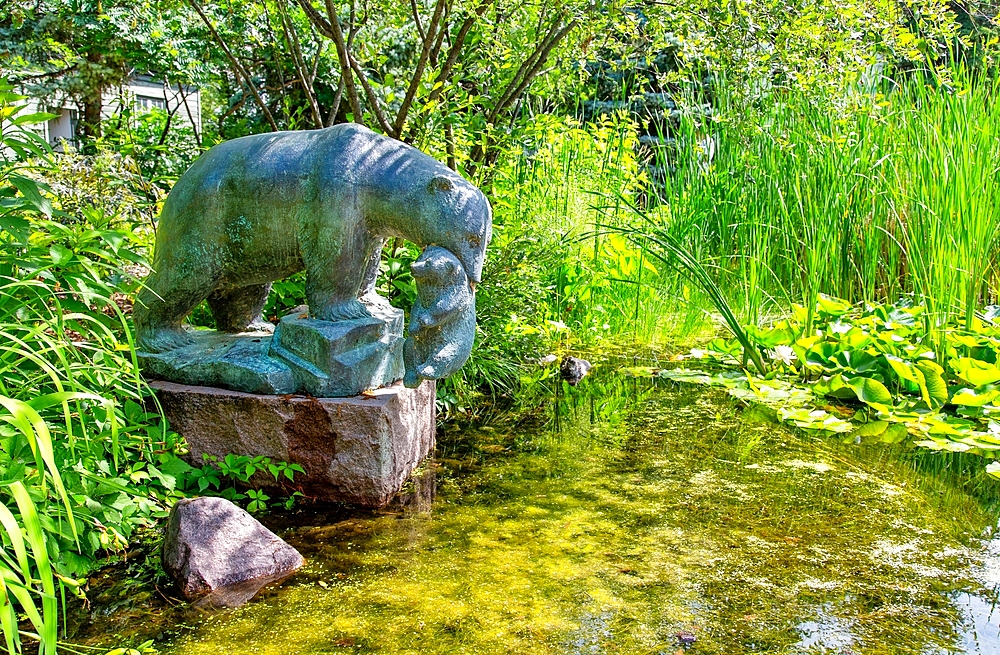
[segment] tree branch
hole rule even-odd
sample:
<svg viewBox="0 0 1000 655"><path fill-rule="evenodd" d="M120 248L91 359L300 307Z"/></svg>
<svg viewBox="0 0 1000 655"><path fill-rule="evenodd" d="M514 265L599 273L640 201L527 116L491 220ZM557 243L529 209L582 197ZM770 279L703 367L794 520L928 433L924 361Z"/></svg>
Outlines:
<svg viewBox="0 0 1000 655"><path fill-rule="evenodd" d="M298 3L310 21L322 35L332 40L335 39L332 26L328 20L314 8L309 0L298 0Z"/></svg>
<svg viewBox="0 0 1000 655"><path fill-rule="evenodd" d="M364 72L354 58L348 53L351 66L358 78L364 90L370 106L380 126L385 134L391 136L393 135L393 128L389 124L379 104L378 98L371 87Z"/></svg>
<svg viewBox="0 0 1000 655"><path fill-rule="evenodd" d="M453 69L459 58L464 42L475 23L496 0L483 0L476 8L473 15L468 16L462 25L450 49L444 65L434 81L433 87L426 102L433 102L439 97L449 79Z"/></svg>
<svg viewBox="0 0 1000 655"><path fill-rule="evenodd" d="M527 59L522 63L514 77L508 84L498 101L487 117L486 123L490 124L495 122L502 112L506 110L514 101L518 100L535 78L544 65L551 51L577 26L578 22L575 18L562 25L563 17L559 17L552 25L546 35ZM472 150L469 159L474 165L482 161L486 154L489 144L485 146L481 140Z"/></svg>
<svg viewBox="0 0 1000 655"><path fill-rule="evenodd" d="M339 18L332 0L325 0L329 20L332 36L336 46L349 102L351 106L353 115L353 122L364 125L363 117L359 100L351 69L351 59L340 24ZM309 2L309 0L300 0L300 2Z"/></svg>
<svg viewBox="0 0 1000 655"><path fill-rule="evenodd" d="M316 129L324 127L318 103L309 80L305 61L301 51L301 47L295 27L288 15L283 1L279 0L276 4L280 17L285 38L291 48L294 67L308 101L313 118L313 122Z"/></svg>
<svg viewBox="0 0 1000 655"><path fill-rule="evenodd" d="M266 119L273 130L277 132L278 128L272 115L253 83L249 74L232 53L196 0L188 0L189 4L194 8L210 31L217 42L223 50L237 74L237 79L242 78L243 83L251 92L256 102L264 114Z"/></svg>
<svg viewBox="0 0 1000 655"><path fill-rule="evenodd" d="M334 125L342 100L344 88L345 87L342 76L340 78L334 99L333 104L328 114L325 126L330 127Z"/></svg>
<svg viewBox="0 0 1000 655"><path fill-rule="evenodd" d="M409 111L417 91L436 35L443 12L446 0L437 0L434 13L430 24L427 29L426 37L423 42L423 48L405 97L397 115L392 136L398 138L401 134Z"/></svg>
<svg viewBox="0 0 1000 655"><path fill-rule="evenodd" d="M410 0L411 9L414 20L418 34L422 42L426 40L426 35L423 29L420 18L417 5L415 0Z"/></svg>

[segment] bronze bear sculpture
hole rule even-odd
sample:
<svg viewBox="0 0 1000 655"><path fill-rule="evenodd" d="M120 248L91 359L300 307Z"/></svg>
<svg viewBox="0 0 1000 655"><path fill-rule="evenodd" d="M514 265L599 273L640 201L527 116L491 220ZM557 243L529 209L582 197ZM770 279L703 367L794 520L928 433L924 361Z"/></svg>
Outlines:
<svg viewBox="0 0 1000 655"><path fill-rule="evenodd" d="M432 246L425 249L421 256L410 266L417 288L417 297L410 313L410 324L403 352L405 367L404 384L408 387L417 387L422 379L441 379L457 371L470 356L475 334L475 296L463 267L457 257L444 248Z"/></svg>
<svg viewBox="0 0 1000 655"><path fill-rule="evenodd" d="M469 295L481 277L485 250L491 238L491 206L482 192L455 172L416 149L355 124L344 124L321 130L271 133L234 139L211 148L179 179L166 200L158 225L153 269L134 309L137 346L142 351L159 354L191 343L181 321L206 298L220 331L235 332L267 325L260 316L272 282L305 269L307 298L311 317L329 321L368 317L367 303L385 301L373 294L382 244L387 237L403 237L423 248L434 245L450 252L461 269ZM462 364L469 355L463 344L459 351ZM472 334L463 337L471 349Z"/></svg>

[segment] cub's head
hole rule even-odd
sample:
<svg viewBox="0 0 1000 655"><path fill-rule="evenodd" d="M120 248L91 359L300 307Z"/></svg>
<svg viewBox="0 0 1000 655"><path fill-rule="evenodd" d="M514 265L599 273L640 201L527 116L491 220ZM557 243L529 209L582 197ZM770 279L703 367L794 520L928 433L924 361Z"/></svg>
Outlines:
<svg viewBox="0 0 1000 655"><path fill-rule="evenodd" d="M444 294L460 285L467 285L468 279L463 266L457 257L447 249L437 246L428 246L420 257L410 265L410 269L417 287L418 296L425 307Z"/></svg>
<svg viewBox="0 0 1000 655"><path fill-rule="evenodd" d="M405 386L417 387L422 379L439 379L452 374L462 367L470 355L475 336L475 311L474 294L462 264L455 255L445 248L431 246L426 248L420 258L410 266L417 286L417 300L411 310L410 328L404 346Z"/></svg>

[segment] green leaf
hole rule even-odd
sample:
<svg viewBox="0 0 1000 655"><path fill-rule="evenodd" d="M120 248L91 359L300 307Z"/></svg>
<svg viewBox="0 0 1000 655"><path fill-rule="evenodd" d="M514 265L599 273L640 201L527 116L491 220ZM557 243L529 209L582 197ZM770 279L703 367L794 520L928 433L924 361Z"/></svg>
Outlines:
<svg viewBox="0 0 1000 655"><path fill-rule="evenodd" d="M885 354L884 357L889 364L892 370L900 380L908 381L918 385L919 383L916 370L912 364L893 355Z"/></svg>
<svg viewBox="0 0 1000 655"><path fill-rule="evenodd" d="M909 437L909 433L905 425L901 424L891 424L881 436L880 440L885 443L898 443Z"/></svg>
<svg viewBox="0 0 1000 655"><path fill-rule="evenodd" d="M860 377L848 379L847 384L855 393L858 399L872 407L880 411L887 411L892 402L892 396L888 389L880 382L872 378Z"/></svg>
<svg viewBox="0 0 1000 655"><path fill-rule="evenodd" d="M749 324L745 329L748 337L756 343L766 348L773 348L778 345L787 345L792 343L795 339L795 333L789 329L763 329Z"/></svg>
<svg viewBox="0 0 1000 655"><path fill-rule="evenodd" d="M19 190L27 203L36 211L43 214L47 217L51 217L52 213L52 206L50 201L42 196L38 184L32 179L18 175L12 175L8 177L9 182Z"/></svg>
<svg viewBox="0 0 1000 655"><path fill-rule="evenodd" d="M961 388L951 397L951 403L955 405L971 407L981 407L992 402L1000 395L1000 390L995 389L978 392L970 388Z"/></svg>
<svg viewBox="0 0 1000 655"><path fill-rule="evenodd" d="M967 357L963 357L957 359L951 360L951 366L957 376L964 380L973 386L977 387L1000 382L1000 368L987 362Z"/></svg>
<svg viewBox="0 0 1000 655"><path fill-rule="evenodd" d="M920 383L922 397L931 409L938 409L948 402L949 395L947 385L943 377L943 369L934 362L927 360L918 360L914 366L924 379Z"/></svg>
<svg viewBox="0 0 1000 655"><path fill-rule="evenodd" d="M72 260L74 255L73 251L60 244L54 244L50 247L49 252L54 264L58 266L63 266L67 264Z"/></svg>
<svg viewBox="0 0 1000 655"><path fill-rule="evenodd" d="M846 301L824 294L819 294L817 302L817 310L821 313L833 316L839 316L848 313L852 308L851 304Z"/></svg>
<svg viewBox="0 0 1000 655"><path fill-rule="evenodd" d="M874 437L882 435L891 424L885 421L877 420L858 426L851 434L854 436L865 437Z"/></svg>

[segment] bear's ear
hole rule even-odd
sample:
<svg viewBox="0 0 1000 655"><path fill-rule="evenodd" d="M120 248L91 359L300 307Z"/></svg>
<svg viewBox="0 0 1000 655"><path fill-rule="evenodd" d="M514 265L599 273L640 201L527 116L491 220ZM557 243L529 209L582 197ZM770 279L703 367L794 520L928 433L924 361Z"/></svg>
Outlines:
<svg viewBox="0 0 1000 655"><path fill-rule="evenodd" d="M437 175L428 183L428 191L432 193L439 192L450 192L454 187L452 180L445 176L441 175Z"/></svg>

